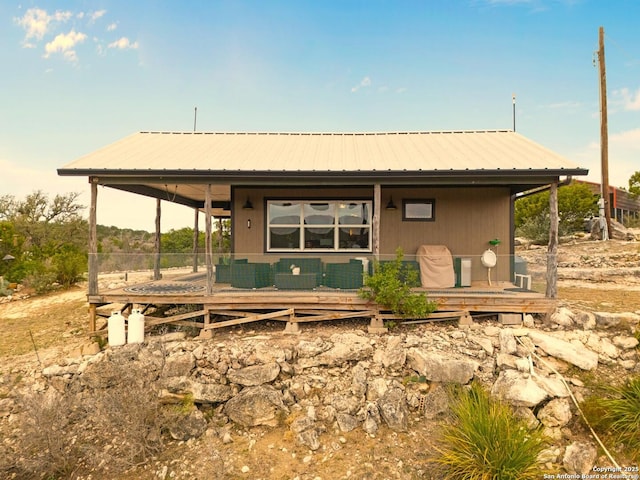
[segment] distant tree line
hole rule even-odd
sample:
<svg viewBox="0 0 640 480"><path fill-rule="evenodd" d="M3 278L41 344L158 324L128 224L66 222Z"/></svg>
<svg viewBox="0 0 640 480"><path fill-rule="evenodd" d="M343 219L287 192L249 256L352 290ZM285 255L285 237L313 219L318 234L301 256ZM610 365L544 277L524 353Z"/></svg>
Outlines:
<svg viewBox="0 0 640 480"><path fill-rule="evenodd" d="M585 183L573 182L558 189L558 215L559 219L558 234L562 236L569 235L577 231L584 231L585 219L598 214L597 198ZM549 240L550 219L549 202L550 191L546 190L538 193L522 197L515 202L514 221L517 236L521 236L540 244L547 244Z"/></svg>
<svg viewBox="0 0 640 480"><path fill-rule="evenodd" d="M86 207L78 203L79 193L60 194L52 198L42 191L36 191L21 199L9 194L0 196L0 276L3 280L0 284L0 294L6 291L7 283L22 283L42 293L57 287L68 287L83 279L87 271L88 245L88 222L82 217ZM146 231L98 225L97 230L100 271L148 269L153 267L154 234ZM177 229L161 234L161 251L165 253L161 259L161 267L191 265L193 256L193 228ZM230 245L229 220L223 220L222 230L216 229L212 240L214 251L228 252ZM198 238L198 250L204 253L205 235L200 231Z"/></svg>

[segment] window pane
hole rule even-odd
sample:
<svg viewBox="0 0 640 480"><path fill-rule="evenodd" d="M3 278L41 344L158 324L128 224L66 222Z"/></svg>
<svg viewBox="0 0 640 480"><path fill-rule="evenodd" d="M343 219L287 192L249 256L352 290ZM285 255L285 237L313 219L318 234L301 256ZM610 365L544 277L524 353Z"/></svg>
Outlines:
<svg viewBox="0 0 640 480"><path fill-rule="evenodd" d="M334 249L334 233L335 231L333 227L328 227L326 228L305 228L304 235L305 233L305 248L311 249L315 248L326 249Z"/></svg>
<svg viewBox="0 0 640 480"><path fill-rule="evenodd" d="M300 249L300 228L285 228L271 227L269 231L270 235L270 248Z"/></svg>
<svg viewBox="0 0 640 480"><path fill-rule="evenodd" d="M269 224L290 225L300 225L300 204L293 202L271 202L269 205Z"/></svg>
<svg viewBox="0 0 640 480"><path fill-rule="evenodd" d="M370 244L369 242L370 228L340 227L339 230L339 249L370 249Z"/></svg>
<svg viewBox="0 0 640 480"><path fill-rule="evenodd" d="M335 222L334 205L329 203L309 203L304 205L304 223L311 225L333 225Z"/></svg>
<svg viewBox="0 0 640 480"><path fill-rule="evenodd" d="M341 203L338 208L339 223L342 225L369 225L369 206L366 202L357 203L353 202L351 203Z"/></svg>
<svg viewBox="0 0 640 480"><path fill-rule="evenodd" d="M433 212L434 202L431 200L426 200L424 201L406 201L404 204L404 212L403 214L405 219L415 219L428 220L434 218L434 210Z"/></svg>

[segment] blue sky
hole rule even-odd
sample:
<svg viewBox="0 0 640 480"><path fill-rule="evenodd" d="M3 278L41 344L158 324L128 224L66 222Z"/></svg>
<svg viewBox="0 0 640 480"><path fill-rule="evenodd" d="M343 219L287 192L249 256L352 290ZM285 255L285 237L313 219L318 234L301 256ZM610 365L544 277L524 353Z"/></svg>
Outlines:
<svg viewBox="0 0 640 480"><path fill-rule="evenodd" d="M594 64L599 26L605 27L611 185L627 186L629 177L640 168L640 2L617 0L384 0L194 1L129 0L7 1L0 2L0 173L0 193L22 197L37 188L51 194L81 191L83 203L88 204L86 178L57 178L56 169L83 155L140 130L192 131L196 106L198 131L385 131L509 129L513 126L512 94L516 94L516 131L591 170L589 180L600 181L598 68ZM97 219L100 224L152 229L156 202L102 189ZM165 208L163 230L192 225L192 215L183 207Z"/></svg>

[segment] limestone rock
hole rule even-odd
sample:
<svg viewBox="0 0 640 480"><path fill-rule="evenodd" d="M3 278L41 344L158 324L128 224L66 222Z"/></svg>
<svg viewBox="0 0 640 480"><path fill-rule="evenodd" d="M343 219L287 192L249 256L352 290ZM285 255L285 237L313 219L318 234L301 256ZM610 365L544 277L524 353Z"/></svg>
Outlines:
<svg viewBox="0 0 640 480"><path fill-rule="evenodd" d="M596 326L596 320L595 315L591 312L587 312L581 311L583 312L577 312L574 316L574 320L577 325L582 327L585 330L593 330Z"/></svg>
<svg viewBox="0 0 640 480"><path fill-rule="evenodd" d="M236 370L231 368L227 373L227 377L231 382L246 386L255 386L260 385L274 381L278 376L280 372L280 366L275 362L271 362L263 365L256 365L243 368Z"/></svg>
<svg viewBox="0 0 640 480"><path fill-rule="evenodd" d="M572 364L584 370L592 370L596 368L598 363L598 355L585 347L581 348L577 348L574 344L552 336L545 334L541 332L533 330L529 332L529 337L533 343L544 350L548 354Z"/></svg>
<svg viewBox="0 0 640 480"><path fill-rule="evenodd" d="M385 421L389 428L393 430L403 432L408 430L408 419L409 413L404 392L398 388L391 388L377 402L382 419Z"/></svg>
<svg viewBox="0 0 640 480"><path fill-rule="evenodd" d="M567 308L561 307L554 312L549 318L551 323L557 325L567 328L573 327L575 316L573 312Z"/></svg>
<svg viewBox="0 0 640 480"><path fill-rule="evenodd" d="M472 342L478 345L489 355L493 355L494 349L492 341L489 338L472 335L469 335L468 339Z"/></svg>
<svg viewBox="0 0 640 480"><path fill-rule="evenodd" d="M598 327L603 328L609 328L614 327L618 325L622 322L627 322L631 324L638 324L640 321L640 315L633 313L628 312L626 313L595 312L594 312L595 317L596 321Z"/></svg>
<svg viewBox="0 0 640 480"><path fill-rule="evenodd" d="M195 367L195 358L191 352L179 352L179 353L170 355L166 359L162 373L163 377L181 377L188 376Z"/></svg>
<svg viewBox="0 0 640 480"><path fill-rule="evenodd" d="M447 393L442 386L437 386L437 387L428 392L423 398L422 405L424 416L428 419L433 419L446 412L449 410L449 398Z"/></svg>
<svg viewBox="0 0 640 480"><path fill-rule="evenodd" d="M515 370L503 370L499 375L491 390L491 394L515 406L519 406L534 407L543 401L548 398L548 393L535 382L531 376L524 374Z"/></svg>
<svg viewBox="0 0 640 480"><path fill-rule="evenodd" d="M352 415L345 413L336 413L336 420L339 428L341 432L349 432L355 429L358 425L358 421L356 417Z"/></svg>
<svg viewBox="0 0 640 480"><path fill-rule="evenodd" d="M568 474L572 474L585 475L591 472L597 457L597 449L592 443L574 442L566 448L563 460L563 465Z"/></svg>
<svg viewBox="0 0 640 480"><path fill-rule="evenodd" d="M283 402L281 393L271 386L267 385L251 387L244 388L238 395L233 397L225 404L224 413L233 421L242 425L249 427L260 425L275 426L279 424L279 418L282 413L286 412L286 408Z"/></svg>
<svg viewBox="0 0 640 480"><path fill-rule="evenodd" d="M388 339L386 347L383 352L381 362L385 368L392 369L398 369L403 367L406 361L406 351L402 344L402 339L397 336Z"/></svg>
<svg viewBox="0 0 640 480"><path fill-rule="evenodd" d="M335 334L330 337L331 343L334 345L329 349L311 358L303 358L299 359L298 363L301 368L307 368L317 366L339 366L350 361L358 361L370 358L373 352L373 348L368 338L354 333L346 333L344 334Z"/></svg>
<svg viewBox="0 0 640 480"><path fill-rule="evenodd" d="M616 346L624 350L636 348L640 342L635 337L618 335L612 338L612 343Z"/></svg>
<svg viewBox="0 0 640 480"><path fill-rule="evenodd" d="M203 435L207 428L207 421L201 411L195 408L188 415L179 417L170 423L169 433L174 440L186 441L193 438L198 438Z"/></svg>
<svg viewBox="0 0 640 480"><path fill-rule="evenodd" d="M459 358L435 352L427 352L418 348L410 348L407 353L407 363L409 367L430 381L442 383L446 383L467 384L473 377L480 364L475 361L463 358Z"/></svg>
<svg viewBox="0 0 640 480"><path fill-rule="evenodd" d="M569 402L566 398L553 399L550 401L538 412L537 417L544 426L548 427L562 427L568 424L572 417L572 414Z"/></svg>
<svg viewBox="0 0 640 480"><path fill-rule="evenodd" d="M186 389L192 393L195 403L205 403L216 404L225 402L233 396L233 392L230 386L217 383L202 383L195 381L190 381Z"/></svg>
<svg viewBox="0 0 640 480"><path fill-rule="evenodd" d="M504 354L513 354L516 352L517 344L515 337L511 329L504 329L499 332L500 352Z"/></svg>

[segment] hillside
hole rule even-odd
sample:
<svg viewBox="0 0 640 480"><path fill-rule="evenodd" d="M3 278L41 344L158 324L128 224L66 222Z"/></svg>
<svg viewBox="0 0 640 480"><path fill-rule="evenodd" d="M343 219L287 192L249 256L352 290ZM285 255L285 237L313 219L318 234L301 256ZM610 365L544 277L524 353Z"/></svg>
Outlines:
<svg viewBox="0 0 640 480"><path fill-rule="evenodd" d="M280 372L273 386L293 397L284 400L287 410L274 427L266 425L246 427L229 420L230 413L220 405L201 403L190 427L200 433L166 438L163 448L142 464L125 467L114 459L109 479L208 479L263 478L334 479L439 478L438 471L426 461L433 452L441 422L446 421L446 403L438 380L412 381L418 377L414 348L451 358L463 357L480 365L474 376L490 386L499 372L509 368L495 364L502 342L501 326L493 318L480 319L470 330L461 330L449 323L401 326L382 336L365 334L366 321L359 320L306 325L299 336L283 336L281 323L269 322L224 330L207 342L189 339L188 332L176 334L157 331L153 341L141 349L128 347L84 357L90 347L86 339L86 306L84 289L79 289L0 304L0 319L5 333L0 339L0 416L5 448L11 450L20 437L15 430L29 406L19 396L43 392L74 392L87 402L94 397L89 374L94 368L109 368L98 379L113 378L114 388L127 378L126 369L139 373L153 371L155 363L139 363L154 358L166 358L160 378L179 374L187 357L192 358L197 372L190 379L206 384L234 372L276 361ZM626 320L613 326L548 323L545 319L535 319L532 328L597 345L608 345L614 337L627 337L639 328L633 312L640 315L640 245L632 242L600 242L578 241L561 244L559 255L559 293L561 305L573 311L625 313ZM640 372L637 350L626 350L624 361L635 362L629 371L621 356L613 359L601 353L597 369L585 372L555 359L553 363L572 379L579 397L587 396L593 384L615 384L629 372ZM380 419L367 427L365 412L359 417L356 410L379 400L378 396L397 387L404 391L408 402L407 429L394 429ZM562 472L562 460L566 447L576 441L593 442L572 406L573 417L562 429L556 429L545 469L553 473ZM350 431L340 422L330 421L331 407L340 411L339 393L351 391L369 400L351 407L360 425ZM534 278L543 274L547 250L531 247L517 252L528 261ZM125 426L98 424L90 411L76 421L89 422L83 431L123 432ZM184 404L184 396L165 378L161 392L166 402ZM335 360L316 360L323 352L340 351L339 344L354 356L338 354ZM105 478L105 465L83 466L95 472L91 478ZM116 432L108 451L118 452L125 448ZM605 465L607 461L600 451L596 464ZM304 432L311 432L305 442L299 438ZM68 425L66 434L73 436L73 427ZM403 353L414 360L401 361ZM110 370L116 377L105 376Z"/></svg>

